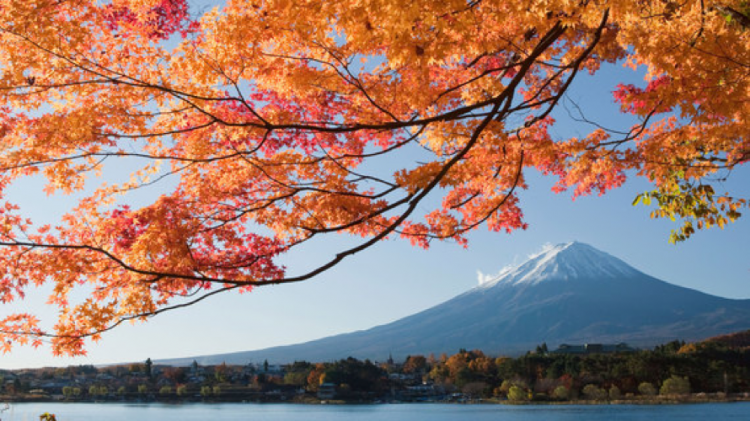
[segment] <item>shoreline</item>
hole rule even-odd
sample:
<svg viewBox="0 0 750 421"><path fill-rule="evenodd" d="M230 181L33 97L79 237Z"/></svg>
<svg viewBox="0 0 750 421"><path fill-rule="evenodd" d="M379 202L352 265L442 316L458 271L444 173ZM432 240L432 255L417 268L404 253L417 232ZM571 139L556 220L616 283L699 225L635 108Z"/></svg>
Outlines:
<svg viewBox="0 0 750 421"><path fill-rule="evenodd" d="M592 406L615 405L643 405L647 406L700 404L750 402L749 394L739 394L720 397L715 394L698 393L688 396L658 396L647 398L639 397L610 400L589 400L583 399L559 401L550 400L510 401L506 399L481 399L461 401L441 400L411 401L385 401L381 400L365 401L326 400L309 399L277 400L161 400L156 399L140 400L111 399L99 400L76 400L56 399L37 395L23 396L6 396L0 395L0 402L11 404L18 403L54 403L113 404L165 404L169 405L192 404L198 405L229 404L272 404L315 405L391 405L414 404L424 405L437 404L466 405L546 406Z"/></svg>

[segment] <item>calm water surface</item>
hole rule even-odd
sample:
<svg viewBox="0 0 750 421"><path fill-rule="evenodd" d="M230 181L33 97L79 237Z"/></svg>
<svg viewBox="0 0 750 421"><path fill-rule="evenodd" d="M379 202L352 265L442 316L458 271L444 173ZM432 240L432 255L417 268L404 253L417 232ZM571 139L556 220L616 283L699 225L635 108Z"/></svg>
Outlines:
<svg viewBox="0 0 750 421"><path fill-rule="evenodd" d="M538 406L419 404L361 405L345 405L243 404L183 404L179 405L145 404L20 403L11 405L10 409L0 414L0 421L38 421L41 412L56 413L58 421L194 421L252 420L267 421L335 421L339 420L438 421L473 420L514 421L536 420L555 421L627 421L744 420L750 420L750 402L735 403L645 406L641 405L556 406Z"/></svg>

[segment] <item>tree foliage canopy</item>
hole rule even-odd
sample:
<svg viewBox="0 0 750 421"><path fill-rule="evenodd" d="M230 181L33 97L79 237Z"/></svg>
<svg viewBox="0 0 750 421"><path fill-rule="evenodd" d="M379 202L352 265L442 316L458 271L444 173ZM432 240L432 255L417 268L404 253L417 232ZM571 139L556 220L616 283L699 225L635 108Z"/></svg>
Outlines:
<svg viewBox="0 0 750 421"><path fill-rule="evenodd" d="M685 239L696 228L721 226L737 217L746 200L714 191L710 179L724 175L750 158L750 140L747 136L750 51L747 4L740 0L675 2L664 0L581 1L387 1L328 2L317 0L229 0L223 8L191 16L185 0L1 0L0 5L0 201L0 296L4 302L22 298L29 287L52 284L50 303L61 309L54 328L44 331L34 314L14 314L0 321L5 351L15 343L52 337L54 353L83 354L84 337L94 337L125 320L141 319L229 290L307 280L385 238L400 236L423 248L434 240L452 239L466 245L465 233L482 225L496 232L526 228L517 194L531 169L559 178L556 190L572 189L575 195L607 192L633 174L649 179L655 188L638 199L657 205L653 215L682 218L674 239ZM647 86L620 85L614 93L623 113L633 114L640 122L624 133L598 127L580 138L553 138L551 114L575 79L584 73L595 74L603 63L621 63L647 68ZM33 224L6 191L29 177L44 177L46 193L76 194L77 204L56 225ZM306 273L292 273L279 263L279 257L303 244L330 233L345 233L362 239ZM113 165L138 168L122 183L98 177ZM132 199L133 193L158 185L162 194L145 204ZM73 290L84 290L87 299L71 302Z"/></svg>

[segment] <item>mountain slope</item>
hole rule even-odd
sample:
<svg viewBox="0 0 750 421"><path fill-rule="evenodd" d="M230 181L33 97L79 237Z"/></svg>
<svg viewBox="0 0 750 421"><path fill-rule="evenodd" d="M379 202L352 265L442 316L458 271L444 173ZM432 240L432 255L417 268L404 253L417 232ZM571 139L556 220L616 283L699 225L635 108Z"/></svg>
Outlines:
<svg viewBox="0 0 750 421"><path fill-rule="evenodd" d="M363 359L385 360L390 353L399 360L410 354L453 353L461 348L480 349L491 354L511 354L525 352L543 341L554 347L561 343L603 343L624 342L638 346L651 346L675 339L696 340L716 335L750 328L750 300L733 300L712 296L693 290L669 284L644 274L616 258L585 244L574 242L553 247L517 267L507 270L488 282L437 306L391 323L366 330L329 337L301 344L238 353L160 361L174 365L189 364L194 359L203 364L256 362L266 360L277 364L296 360L325 361L351 356Z"/></svg>
<svg viewBox="0 0 750 421"><path fill-rule="evenodd" d="M750 348L750 330L745 330L747 331L736 332L724 335L713 337L707 339L702 343L716 343L725 345L728 347L738 349Z"/></svg>

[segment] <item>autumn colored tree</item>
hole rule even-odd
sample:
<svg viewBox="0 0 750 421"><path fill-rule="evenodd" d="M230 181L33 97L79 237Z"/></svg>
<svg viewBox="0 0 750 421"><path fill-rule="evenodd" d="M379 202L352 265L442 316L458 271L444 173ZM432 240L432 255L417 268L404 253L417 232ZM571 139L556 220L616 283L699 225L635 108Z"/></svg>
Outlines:
<svg viewBox="0 0 750 421"><path fill-rule="evenodd" d="M212 395L212 388L209 386L202 386L200 390L200 393L201 395L204 399Z"/></svg>
<svg viewBox="0 0 750 421"><path fill-rule="evenodd" d="M569 399L570 395L570 390L564 386L560 385L555 388L552 393L552 397L555 399L561 400L565 400Z"/></svg>
<svg viewBox="0 0 750 421"><path fill-rule="evenodd" d="M583 387L582 391L583 395L586 399L593 400L601 400L606 399L608 395L607 391L601 388L594 384L588 384Z"/></svg>
<svg viewBox="0 0 750 421"><path fill-rule="evenodd" d="M656 395L657 391L655 387L651 383L647 382L642 382L638 387L638 391L641 395L648 396L652 396Z"/></svg>
<svg viewBox="0 0 750 421"><path fill-rule="evenodd" d="M509 388L507 397L509 401L514 402L521 402L529 400L529 392L518 386L514 385Z"/></svg>
<svg viewBox="0 0 750 421"><path fill-rule="evenodd" d="M558 177L557 190L571 189L575 195L600 194L621 185L629 175L647 178L655 186L637 199L655 205L653 216L681 218L673 240L685 239L695 230L736 220L747 201L718 191L712 180L722 178L750 158L748 83L749 46L748 5L740 0L676 2L665 0L580 1L554 0L480 0L414 1L228 0L223 8L191 16L185 0L0 0L0 296L3 302L21 299L30 288L51 284L50 303L61 310L51 328L27 312L0 319L0 336L5 352L15 344L51 339L54 353L84 354L84 342L127 320L141 320L227 291L308 280L387 237L401 237L425 249L433 241L450 239L466 246L466 233L483 225L495 232L526 228L518 197L530 170ZM555 138L552 114L580 74L595 74L605 63L625 63L647 69L645 86L619 85L614 98L638 123L621 133L598 126L580 138ZM56 223L33 222L12 197L10 188L44 178L46 194L73 194L77 203ZM335 252L312 271L296 272L279 264L279 257L336 232L360 239L358 244ZM121 181L121 171L131 168L133 174Z"/></svg>
<svg viewBox="0 0 750 421"><path fill-rule="evenodd" d="M405 373L418 373L426 371L428 367L427 359L422 355L409 355L406 359L403 365L402 371Z"/></svg>
<svg viewBox="0 0 750 421"><path fill-rule="evenodd" d="M684 395L690 393L690 383L688 377L682 377L674 375L664 381L659 391L660 395Z"/></svg>
<svg viewBox="0 0 750 421"><path fill-rule="evenodd" d="M320 384L322 384L325 380L325 376L326 368L325 364L321 363L317 363L310 371L308 375L306 383L307 383L309 390L316 392Z"/></svg>
<svg viewBox="0 0 750 421"><path fill-rule="evenodd" d="M175 384L179 384L184 383L188 376L186 375L188 374L186 368L182 367L164 367L161 374L164 378Z"/></svg>

